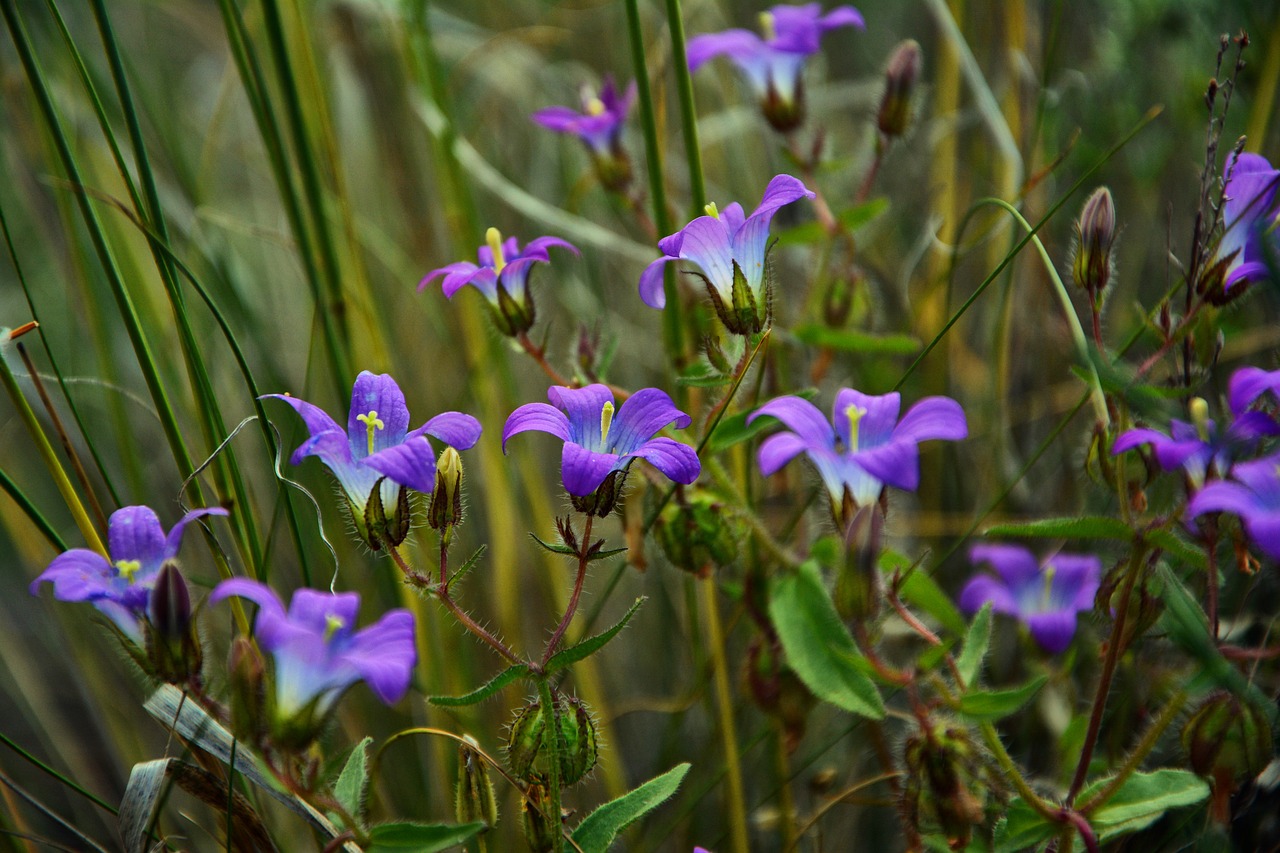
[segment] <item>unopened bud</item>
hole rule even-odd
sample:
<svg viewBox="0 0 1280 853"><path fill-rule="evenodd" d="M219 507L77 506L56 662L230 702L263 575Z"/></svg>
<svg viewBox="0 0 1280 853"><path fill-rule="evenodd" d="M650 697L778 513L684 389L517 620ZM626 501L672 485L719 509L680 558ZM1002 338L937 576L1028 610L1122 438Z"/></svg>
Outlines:
<svg viewBox="0 0 1280 853"><path fill-rule="evenodd" d="M556 701L553 712L559 735L558 753L561 785L567 786L578 782L594 767L598 757L598 739L595 723L585 705L577 698L561 697ZM547 724L548 718L539 700L533 699L520 710L510 728L506 750L509 768L518 779L548 779L551 771L550 758L552 749L548 743L552 731Z"/></svg>
<svg viewBox="0 0 1280 853"><path fill-rule="evenodd" d="M545 785L534 782L525 789L525 797L522 802L521 825L526 840L532 853L546 853L555 849L561 829L557 824L562 821L558 818L552 821L546 813L550 806L550 799Z"/></svg>
<svg viewBox="0 0 1280 853"><path fill-rule="evenodd" d="M878 612L883 595L881 575L878 564L881 547L881 537L884 519L879 506L863 506L849 513L847 500L842 521L845 525L844 548L844 559L838 567L833 595L838 612L846 620L872 619Z"/></svg>
<svg viewBox="0 0 1280 853"><path fill-rule="evenodd" d="M907 807L913 824L918 827L935 822L953 850L966 849L974 827L984 822L984 798L990 789L991 780L981 770L982 764L972 740L962 727L927 723L925 728L907 739L904 751L904 760L910 781Z"/></svg>
<svg viewBox="0 0 1280 853"><path fill-rule="evenodd" d="M151 594L149 607L150 629L147 636L148 655L153 674L164 681L172 683L185 683L200 674L202 662L202 649L192 621L191 603L187 584L174 562L165 561Z"/></svg>
<svg viewBox="0 0 1280 853"><path fill-rule="evenodd" d="M228 664L230 692L229 704L232 731L238 739L256 745L261 743L268 726L270 697L266 689L266 670L264 661L252 641L245 637L237 637L232 644Z"/></svg>
<svg viewBox="0 0 1280 853"><path fill-rule="evenodd" d="M523 294L518 298L509 292L500 277L496 281L497 299L497 306L490 304L491 314L496 325L503 334L510 337L517 337L531 328L535 320L536 310L530 289L526 287Z"/></svg>
<svg viewBox="0 0 1280 853"><path fill-rule="evenodd" d="M496 825L498 814L495 791L489 775L488 764L480 754L478 744L470 735L464 735L458 751L459 772L455 798L456 818L459 823L483 822L488 828Z"/></svg>
<svg viewBox="0 0 1280 853"><path fill-rule="evenodd" d="M654 528L655 535L664 552L673 565L683 570L700 575L707 575L715 568L727 565L737 557L741 526L737 521L713 495L702 489L689 488L684 490L684 500L668 502Z"/></svg>
<svg viewBox="0 0 1280 853"><path fill-rule="evenodd" d="M460 455L456 449L449 445L439 456L436 468L435 486L432 494L428 516L428 523L434 530L441 531L459 524L462 519L462 489L463 469Z"/></svg>
<svg viewBox="0 0 1280 853"><path fill-rule="evenodd" d="M612 512L621 496L626 479L627 471L625 468L611 471L596 490L585 496L570 495L570 502L577 511L603 518L608 516Z"/></svg>
<svg viewBox="0 0 1280 853"><path fill-rule="evenodd" d="M886 138L895 138L903 135L909 125L911 116L911 95L921 71L921 54L919 44L913 40L905 40L896 47L887 64L885 74L885 87L877 117L877 124L880 131Z"/></svg>
<svg viewBox="0 0 1280 853"><path fill-rule="evenodd" d="M1112 248L1116 234L1116 215L1113 201L1109 189L1100 186L1088 199L1076 224L1077 238L1076 253L1073 264L1073 278L1077 285L1093 294L1099 294L1108 286L1112 271Z"/></svg>
<svg viewBox="0 0 1280 853"><path fill-rule="evenodd" d="M407 490L402 487L395 487L396 496L393 505L388 507L384 501L384 485L389 482L384 476L375 483L362 510L352 503L348 503L358 535L373 550L380 550L386 546L396 546L403 542L409 530L411 513Z"/></svg>

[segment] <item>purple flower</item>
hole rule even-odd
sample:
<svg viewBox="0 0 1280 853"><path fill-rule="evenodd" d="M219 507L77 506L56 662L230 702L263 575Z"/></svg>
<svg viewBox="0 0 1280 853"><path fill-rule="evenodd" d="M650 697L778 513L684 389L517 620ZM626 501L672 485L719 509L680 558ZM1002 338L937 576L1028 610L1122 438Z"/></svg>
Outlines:
<svg viewBox="0 0 1280 853"><path fill-rule="evenodd" d="M669 395L657 388L640 389L615 410L612 392L605 385L595 384L577 389L555 386L548 389L550 404L530 403L517 408L507 419L502 435L504 451L509 437L528 430L540 430L562 439L562 482L579 510L603 516L612 510L631 460L642 457L673 481L690 484L700 475L700 464L694 449L672 439L653 435L671 424L682 429L691 423L690 417L676 408Z"/></svg>
<svg viewBox="0 0 1280 853"><path fill-rule="evenodd" d="M1280 170L1273 168L1265 158L1256 154L1243 153L1229 158L1224 170L1226 202L1224 212L1224 232L1217 250L1217 258L1233 257L1227 269L1223 289L1228 292L1235 284L1246 284L1267 276L1265 241L1269 231L1273 245L1280 251L1280 241L1276 241L1277 187L1280 182Z"/></svg>
<svg viewBox="0 0 1280 853"><path fill-rule="evenodd" d="M455 411L439 414L417 429L408 432L409 416L404 396L396 382L388 374L376 375L363 370L354 384L347 428L343 428L319 407L288 395L277 394L263 395L288 402L303 419L311 436L293 452L290 462L298 465L306 456L317 456L329 467L344 491L354 522L363 540L376 550L384 543L395 545L402 541L409 525L407 498L402 492L401 483L424 493L432 492L435 470L434 454L426 435L431 435L458 449L468 449L477 441L482 429L475 417Z"/></svg>
<svg viewBox="0 0 1280 853"><path fill-rule="evenodd" d="M967 418L957 402L947 397L929 397L917 402L899 422L900 396L897 392L875 397L847 388L837 393L830 424L816 406L799 397L785 396L774 399L752 413L747 422L764 415L775 417L789 429L768 437L759 447L758 460L762 474L769 477L802 451L810 458L827 488L837 517L841 516L846 494L856 507L874 504L885 484L913 491L919 486L918 442L931 439L958 440L967 437Z"/></svg>
<svg viewBox="0 0 1280 853"><path fill-rule="evenodd" d="M30 592L37 595L40 582L53 582L55 598L62 601L88 601L112 620L119 629L136 644L143 645L142 620L150 620L149 608L153 591L164 564L176 557L186 525L196 518L208 515L228 516L227 510L218 507L198 509L189 512L166 534L153 510L145 506L127 506L112 513L108 527L108 549L111 560L89 549L72 549L56 557L44 572L31 583Z"/></svg>
<svg viewBox="0 0 1280 853"><path fill-rule="evenodd" d="M621 136L628 115L636 99L636 86L633 81L620 97L612 77L606 76L598 95L585 85L581 92L582 113L565 106L553 106L538 111L531 116L533 121L551 130L576 136L581 139L595 161L621 159L625 165L626 157L621 145Z"/></svg>
<svg viewBox="0 0 1280 853"><path fill-rule="evenodd" d="M1273 560L1280 561L1280 454L1265 458L1237 464L1231 471L1232 481L1219 480L1207 484L1191 498L1187 508L1188 515L1193 518L1209 512L1230 512L1241 519L1250 539Z"/></svg>
<svg viewBox="0 0 1280 853"><path fill-rule="evenodd" d="M732 29L716 34L699 35L689 40L687 51L688 63L692 72L712 58L721 55L727 56L736 64L746 77L760 101L764 115L777 130L784 132L797 128L803 120L803 94L801 74L806 59L818 51L821 37L826 31L845 26L866 27L861 14L851 6L840 6L823 16L820 4L815 2L799 6L779 5L759 15L764 39L747 30Z"/></svg>
<svg viewBox="0 0 1280 853"><path fill-rule="evenodd" d="M1249 451L1265 436L1280 434L1280 425L1267 413L1250 409L1251 405L1269 390L1274 394L1280 391L1280 371L1267 372L1253 366L1236 370L1229 383L1228 405L1234 421L1223 431L1208 415L1207 403L1202 398L1193 398L1190 404L1191 422L1171 418L1169 436L1149 428L1132 429L1118 436L1113 445L1112 454L1116 455L1142 444L1150 444L1162 469L1168 471L1183 468L1195 488L1202 486L1211 472L1218 477L1225 476L1234 460Z"/></svg>
<svg viewBox="0 0 1280 853"><path fill-rule="evenodd" d="M713 203L707 206L707 215L696 218L681 230L660 240L658 244L664 256L651 263L642 274L639 284L641 298L649 306L660 309L665 306L662 269L669 262L682 259L696 263L716 311L727 328L734 333L743 334L760 331L768 317L770 297L764 278L770 221L779 208L803 197L813 198L815 194L794 177L782 173L769 182L759 207L747 218L740 204L733 202L720 212Z"/></svg>
<svg viewBox="0 0 1280 853"><path fill-rule="evenodd" d="M968 613L975 613L984 603L991 602L993 611L1013 616L1024 622L1039 645L1050 653L1057 654L1066 649L1074 635L1078 612L1091 610L1100 582L1101 564L1097 556L1060 553L1047 558L1041 566L1027 549L1012 545L992 544L974 546L969 554L973 565L988 564L999 576L981 575L973 577L960 592L959 606Z"/></svg>
<svg viewBox="0 0 1280 853"><path fill-rule="evenodd" d="M565 240L549 236L535 238L521 250L518 241L513 237L504 242L499 231L491 226L486 233L486 244L478 248L479 265L465 261L453 263L430 272L418 285L419 292L437 278L443 276L442 289L445 296L451 299L458 290L467 285L473 286L483 294L500 329L506 335L515 336L527 331L532 326L535 316L535 307L527 286L527 280L533 264L550 260L548 248L558 245L579 255L579 250Z"/></svg>
<svg viewBox="0 0 1280 853"><path fill-rule="evenodd" d="M308 589L295 590L287 613L278 595L264 584L244 578L234 578L221 582L209 597L212 604L233 596L249 599L259 606L253 632L262 648L272 654L275 665L275 711L278 719L287 723L302 714L310 720L321 720L346 689L362 679L385 704L395 703L406 693L416 658L413 617L409 611L400 608L387 612L380 620L358 631L354 630L359 604L358 593L329 593Z"/></svg>

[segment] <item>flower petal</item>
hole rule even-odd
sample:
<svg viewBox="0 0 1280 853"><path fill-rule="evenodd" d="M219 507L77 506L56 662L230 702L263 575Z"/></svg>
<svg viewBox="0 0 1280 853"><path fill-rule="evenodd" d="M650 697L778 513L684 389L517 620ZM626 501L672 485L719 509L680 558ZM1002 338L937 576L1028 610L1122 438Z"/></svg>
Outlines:
<svg viewBox="0 0 1280 853"><path fill-rule="evenodd" d="M613 395L606 385L597 383L575 389L561 386L553 386L548 389L547 395L552 404L566 414L570 429L570 440L594 450L602 450L602 417L604 405L613 402Z"/></svg>
<svg viewBox="0 0 1280 853"><path fill-rule="evenodd" d="M706 62L717 56L724 55L739 63L756 55L765 48L764 42L755 34L745 29L731 29L718 33L698 35L688 40L686 47L686 55L690 71L695 71Z"/></svg>
<svg viewBox="0 0 1280 853"><path fill-rule="evenodd" d="M1016 601L1007 586L1000 580L987 574L979 574L971 578L962 589L958 598L958 604L961 610L969 614L976 613L985 604L990 602L994 612L1017 616L1020 615Z"/></svg>
<svg viewBox="0 0 1280 853"><path fill-rule="evenodd" d="M886 444L853 453L851 459L868 473L884 483L908 491L915 491L919 485L918 445L911 440L894 440Z"/></svg>
<svg viewBox="0 0 1280 853"><path fill-rule="evenodd" d="M564 248L579 256L580 252L576 246L563 239L552 236L543 236L531 240L520 255L523 259L531 257L543 261L549 261L549 254L547 250L552 247L559 247Z"/></svg>
<svg viewBox="0 0 1280 853"><path fill-rule="evenodd" d="M647 442L635 450L630 455L644 459L674 482L686 485L693 483L700 475L701 465L695 450L687 445L666 437L658 437Z"/></svg>
<svg viewBox="0 0 1280 853"><path fill-rule="evenodd" d="M916 442L927 440L960 440L968 437L966 416L959 403L948 397L936 396L922 399L909 409L893 432L894 439L906 439Z"/></svg>
<svg viewBox="0 0 1280 853"><path fill-rule="evenodd" d="M209 604L215 604L229 597L235 596L248 599L259 606L259 611L255 620L255 634L266 651L273 651L283 630L287 630L285 609L280 599L271 588L260 582L245 578L232 578L223 581L213 590L208 599Z"/></svg>
<svg viewBox="0 0 1280 853"><path fill-rule="evenodd" d="M113 563L121 561L138 561L142 566L142 570L150 574L158 573L160 566L166 555L166 547L164 531L154 511L147 506L128 506L115 511L110 517L108 527L108 550Z"/></svg>
<svg viewBox="0 0 1280 853"><path fill-rule="evenodd" d="M428 273L419 283L417 288L420 293L435 279L444 276L448 280L461 274L465 276L480 270L474 263L466 262L456 262L434 270Z"/></svg>
<svg viewBox="0 0 1280 853"><path fill-rule="evenodd" d="M1093 609L1095 596L1100 585L1101 571L1101 561L1095 555L1058 553L1046 561L1046 565L1052 567L1054 571L1052 582L1052 601L1059 607L1074 611L1089 610Z"/></svg>
<svg viewBox="0 0 1280 853"><path fill-rule="evenodd" d="M679 410L666 392L657 388L645 388L639 390L622 403L612 421L607 438L607 449L621 455L629 454L664 428L672 424L681 429L688 427L691 422L690 416Z"/></svg>
<svg viewBox="0 0 1280 853"><path fill-rule="evenodd" d="M1269 391L1280 398L1280 371L1265 371L1257 367L1247 366L1236 371L1231 377L1228 394L1229 406L1233 414L1238 416L1263 394Z"/></svg>
<svg viewBox="0 0 1280 853"><path fill-rule="evenodd" d="M54 595L57 600L70 602L91 600L110 595L112 591L111 581L116 574L107 559L97 552L86 549L72 549L57 556L50 564L29 586L31 595L39 595L38 586L44 582L54 583Z"/></svg>
<svg viewBox="0 0 1280 853"><path fill-rule="evenodd" d="M540 110L531 115L531 120L544 127L551 130L564 133L577 133L579 124L584 117L581 113L564 106L552 106Z"/></svg>
<svg viewBox="0 0 1280 853"><path fill-rule="evenodd" d="M174 526L169 532L166 538L165 549L165 559L173 558L178 552L185 528L188 524L198 518L206 516L229 516L228 510L220 507L197 508L185 514Z"/></svg>
<svg viewBox="0 0 1280 853"><path fill-rule="evenodd" d="M868 395L853 389L846 388L838 392L833 404L832 422L841 442L851 451L873 448L888 442L893 434L897 425L901 398L897 392L881 395ZM855 441L851 433L855 415L857 422L857 437Z"/></svg>
<svg viewBox="0 0 1280 853"><path fill-rule="evenodd" d="M529 430L536 430L549 433L565 441L570 440L570 423L564 413L548 404L535 402L520 406L506 419L502 435L503 450L505 454L507 441L515 434Z"/></svg>
<svg viewBox="0 0 1280 853"><path fill-rule="evenodd" d="M666 264L679 258L665 256L650 263L643 272L639 281L639 293L642 300L646 305L659 310L665 307L664 272Z"/></svg>
<svg viewBox="0 0 1280 853"><path fill-rule="evenodd" d="M747 424L764 415L776 418L799 437L810 448L834 449L835 443L835 433L819 409L803 398L792 396L782 396L774 399L759 408L747 418Z"/></svg>
<svg viewBox="0 0 1280 853"><path fill-rule="evenodd" d="M1042 572L1037 560L1026 548L1014 545L993 543L981 543L973 546L970 550L970 561L975 565L985 563L991 566L1005 582L1015 597L1019 599L1019 591L1023 588L1040 582Z"/></svg>
<svg viewBox="0 0 1280 853"><path fill-rule="evenodd" d="M1052 654L1058 654L1066 650L1070 644L1076 630L1077 618L1075 611L1066 610L1055 612L1030 614L1024 619L1032 636L1043 649Z"/></svg>
<svg viewBox="0 0 1280 853"><path fill-rule="evenodd" d="M286 394L268 394L261 397L279 399L290 405L301 417L311 437L299 445L290 458L291 464L297 465L307 456L315 455L331 467L335 464L348 464L352 462L347 432L325 412L315 405Z"/></svg>
<svg viewBox="0 0 1280 853"><path fill-rule="evenodd" d="M727 301L731 300L733 283L732 250L728 231L724 223L712 216L703 216L695 219L682 230L683 237L679 251L679 256L698 265L711 284Z"/></svg>
<svg viewBox="0 0 1280 853"><path fill-rule="evenodd" d="M458 450L467 450L476 444L482 432L482 425L474 416L459 412L445 412L434 417L425 424L409 433L406 439L426 433L435 437Z"/></svg>
<svg viewBox="0 0 1280 853"><path fill-rule="evenodd" d="M414 638L414 618L408 610L396 609L386 613L381 619L358 632L349 648L342 656L359 674L378 698L386 704L393 704L403 697L409 686L413 669L416 663L416 648Z"/></svg>
<svg viewBox="0 0 1280 853"><path fill-rule="evenodd" d="M614 454L594 452L576 443L567 441L563 444L561 473L564 487L571 495L580 497L589 495L597 489L612 470L619 466L620 458Z"/></svg>
<svg viewBox="0 0 1280 853"><path fill-rule="evenodd" d="M759 467L763 476L770 476L789 462L797 455L810 449L808 443L794 433L785 431L774 434L763 441L759 447L757 459Z"/></svg>
<svg viewBox="0 0 1280 853"><path fill-rule="evenodd" d="M409 422L409 415L403 393L393 378L387 374L376 375L368 371L361 371L353 386L348 424L351 452L353 460L361 460L371 453L399 444L404 440ZM369 443L370 427L362 417L368 418L372 412L382 424L372 429L372 448Z"/></svg>
<svg viewBox="0 0 1280 853"><path fill-rule="evenodd" d="M424 435L417 435L406 439L402 444L378 452L364 460L364 464L395 482L425 494L431 494L435 488L436 455L430 443Z"/></svg>
<svg viewBox="0 0 1280 853"><path fill-rule="evenodd" d="M760 205L735 231L732 240L732 252L748 281L754 286L762 282L770 222L778 209L803 197L815 198L815 193L807 189L801 181L789 175L779 174L772 179L766 188Z"/></svg>

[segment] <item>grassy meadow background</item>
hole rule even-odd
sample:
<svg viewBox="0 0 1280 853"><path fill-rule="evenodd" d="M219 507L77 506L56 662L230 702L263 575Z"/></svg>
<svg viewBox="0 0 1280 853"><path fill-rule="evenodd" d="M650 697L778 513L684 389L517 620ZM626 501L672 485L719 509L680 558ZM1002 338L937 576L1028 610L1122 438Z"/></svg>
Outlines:
<svg viewBox="0 0 1280 853"><path fill-rule="evenodd" d="M477 294L415 290L426 271L473 256L489 225L522 239L555 234L580 247L532 275L549 360L572 376L580 337L598 335L611 383L677 389L662 349L664 315L641 304L635 283L658 250L631 207L598 186L581 146L528 120L537 108L576 103L580 85L635 76L622 0L450 2L222 0L0 0L6 32L0 39L0 326L41 325L21 339L74 443L101 511L148 503L168 528L187 506L230 505L234 517L211 528L232 572L263 578L284 594L302 584L360 590L363 622L394 605L416 610L420 658L410 698L387 710L361 686L345 697L325 747L336 768L352 743L422 725L469 733L496 752L519 690L459 711L428 707L423 696L464 693L491 677L499 662L350 535L321 464L288 465L287 454L306 436L297 417L272 400L264 408L278 435L256 420L255 394L288 392L342 416L357 371L389 372L404 388L414 425L446 409L470 412L486 427L478 446L464 454L467 513L455 559L489 546L460 597L517 648L538 649L568 595L572 573L564 560L533 546L528 530L548 539L565 507L555 442L528 435L501 452L501 423L518 404L546 399L547 375L492 328ZM1204 95L1223 33L1251 35L1222 139L1249 134L1247 150L1279 157L1280 7L1247 0L863 1L866 29L832 31L806 70L809 119L797 138L807 146L821 127L825 161L814 176L798 173L730 63L717 59L692 77L707 198L752 207L771 176L786 171L818 184L833 209L849 209L872 159L884 63L899 40L919 40L925 62L908 135L890 146L870 192L876 215L855 231L861 284L849 326L913 339L908 352L837 353L818 384L822 401L843 384L883 394L1022 235L989 206L958 229L979 198L1003 197L1037 223L1090 168L1098 168L1039 232L1060 273L1068 272L1073 218L1093 186L1109 185L1118 211L1117 271L1104 336L1118 345L1144 324L1144 310L1174 285L1189 243L1207 132ZM132 764L181 749L140 707L148 688L88 608L30 596L27 586L63 548L84 546L74 520L14 404L6 397L0 416L0 850L43 849L29 837L90 850L49 811L107 850L120 847L114 817ZM966 407L970 441L924 454L928 487L894 499L889 541L926 562L953 593L971 572L961 558L938 560L971 531L998 520L1110 510L1085 473L1089 412L1071 419L1083 387L1070 370L1072 342L1040 260L1023 252L907 380L905 397L946 392ZM636 477L624 511L597 529L629 555L594 565L575 635L613 623L639 595L649 600L620 639L574 670L571 688L599 714L605 746L593 777L565 797L580 814L685 760L693 767L676 797L624 836L627 851L729 850L709 627L692 579L636 534L657 496ZM779 850L779 809L822 818L802 850L899 849L896 824L879 788L828 809L826 795L879 772L852 716L818 705L794 753L785 753L780 723L754 708L740 674L750 633L740 603L741 577L723 572L721 606L753 850ZM755 25L759 2L639 2L665 187L676 225L695 210L671 60L667 6L678 9L687 35ZM816 248L785 240L785 229L813 220L810 204L787 207L773 224L776 327L757 399L810 387L813 352L787 330L821 311ZM452 821L455 746L421 735L397 740L379 759L372 793L375 816ZM1269 290L1222 314L1224 362L1276 367L1277 299ZM217 813L175 791L159 823L175 849L219 849ZM732 477L748 483L769 526L821 530L826 521L775 498L742 448L722 459ZM220 577L208 543L193 528L181 553L198 600ZM210 689L219 692L231 621L221 606L203 622ZM310 849L315 840L295 816L264 806L282 849ZM514 794L500 787L501 822L488 849L521 849ZM634 119L625 136L640 190L649 188L644 136ZM1020 717L1017 758L1034 767L1039 712ZM46 430L52 430L21 360L5 355ZM700 425L715 397L684 386L678 394ZM1001 625L992 667L1013 666L1014 627ZM431 555L434 535L423 527L406 545ZM812 473L798 464L786 476L807 485ZM276 465L320 504L275 477Z"/></svg>

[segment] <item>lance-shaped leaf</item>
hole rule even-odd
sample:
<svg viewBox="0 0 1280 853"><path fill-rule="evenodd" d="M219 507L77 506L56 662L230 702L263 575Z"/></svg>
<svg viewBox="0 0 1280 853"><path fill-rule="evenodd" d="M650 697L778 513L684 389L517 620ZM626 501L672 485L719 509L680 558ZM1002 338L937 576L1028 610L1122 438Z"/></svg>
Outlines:
<svg viewBox="0 0 1280 853"><path fill-rule="evenodd" d="M368 749L373 739L366 736L352 751L334 786L334 796L342 806L359 824L362 829L367 818L368 768Z"/></svg>
<svg viewBox="0 0 1280 853"><path fill-rule="evenodd" d="M463 844L488 827L482 821L458 825L436 824L431 825L400 822L375 826L370 831L370 843L366 848L366 853L437 853Z"/></svg>
<svg viewBox="0 0 1280 853"><path fill-rule="evenodd" d="M1119 787L1115 793L1087 816L1101 842L1144 828L1155 822L1168 810L1196 804L1207 798L1210 792L1209 784L1191 771L1166 768L1147 773L1135 772ZM1110 780L1104 779L1095 782L1085 789L1078 798L1079 802L1087 803L1092 795L1103 788Z"/></svg>
<svg viewBox="0 0 1280 853"><path fill-rule="evenodd" d="M616 636L628 623L646 599L640 596L633 604L619 622L605 631L593 636L559 652L550 659L544 669L549 674L578 662L600 649Z"/></svg>
<svg viewBox="0 0 1280 853"><path fill-rule="evenodd" d="M618 833L674 795L691 765L684 763L599 807L580 824L572 835L573 842L585 853L606 853Z"/></svg>
<svg viewBox="0 0 1280 853"><path fill-rule="evenodd" d="M465 706L478 703L490 697L506 686L529 673L529 667L524 664L515 664L503 671L479 688L465 695L456 697L432 697L428 700L431 704L447 707Z"/></svg>

